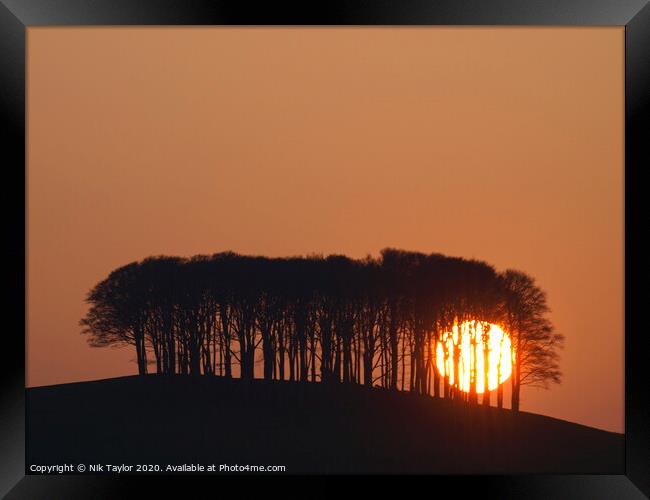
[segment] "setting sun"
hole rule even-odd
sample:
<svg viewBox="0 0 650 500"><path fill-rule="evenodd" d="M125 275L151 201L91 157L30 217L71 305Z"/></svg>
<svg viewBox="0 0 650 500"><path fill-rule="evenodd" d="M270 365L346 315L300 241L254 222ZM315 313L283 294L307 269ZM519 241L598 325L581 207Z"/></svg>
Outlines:
<svg viewBox="0 0 650 500"><path fill-rule="evenodd" d="M494 390L511 375L513 357L510 337L497 325L486 322L476 321L466 321L458 325L454 325L451 332L445 332L437 344L436 353L436 363L438 370L443 377L447 377L450 385L457 387L464 392L470 392L472 382L476 380L476 393L483 393L485 389L485 374L487 370L488 390ZM458 370L455 369L455 358L458 363ZM454 380L456 371L458 372L458 380ZM485 351L487 345L487 358Z"/></svg>

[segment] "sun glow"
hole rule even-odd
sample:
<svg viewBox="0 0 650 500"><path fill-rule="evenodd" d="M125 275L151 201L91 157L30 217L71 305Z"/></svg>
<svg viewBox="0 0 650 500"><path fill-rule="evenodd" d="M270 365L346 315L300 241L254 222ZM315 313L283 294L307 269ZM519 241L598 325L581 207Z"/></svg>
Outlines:
<svg viewBox="0 0 650 500"><path fill-rule="evenodd" d="M464 392L470 392L473 382L477 393L483 393L485 389L485 375L487 371L487 380L488 390L494 390L511 375L514 354L511 350L511 341L509 336L497 325L486 322L476 321L466 321L458 325L454 325L451 332L445 332L437 343L436 354L436 365L440 374L448 379L450 385L457 387ZM455 363L459 363L456 371Z"/></svg>

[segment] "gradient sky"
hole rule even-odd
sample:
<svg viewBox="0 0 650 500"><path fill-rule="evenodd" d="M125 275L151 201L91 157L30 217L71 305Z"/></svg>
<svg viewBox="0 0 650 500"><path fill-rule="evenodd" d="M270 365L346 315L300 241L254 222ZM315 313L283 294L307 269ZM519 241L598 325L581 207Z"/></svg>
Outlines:
<svg viewBox="0 0 650 500"><path fill-rule="evenodd" d="M36 386L137 373L131 350L89 348L77 324L86 311L86 292L116 267L155 254L189 255L227 250L272 256L338 252L359 258L388 246L485 260L501 270L512 267L531 273L548 293L554 324L567 338L562 356L563 384L548 391L523 389L522 409L623 433L624 411L623 366L624 28L28 28L28 163L27 167L28 255L28 386Z"/></svg>

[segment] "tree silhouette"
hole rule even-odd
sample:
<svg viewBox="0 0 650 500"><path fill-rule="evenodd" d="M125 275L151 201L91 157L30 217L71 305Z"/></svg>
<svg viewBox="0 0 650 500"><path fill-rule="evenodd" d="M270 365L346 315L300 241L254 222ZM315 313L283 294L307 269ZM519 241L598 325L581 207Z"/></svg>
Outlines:
<svg viewBox="0 0 650 500"><path fill-rule="evenodd" d="M152 257L116 269L90 291L86 299L90 307L81 324L91 346L134 346L139 374L146 374L150 364L158 374L212 375L253 379L259 365L263 379L332 383L354 383L478 403L479 386L484 389L481 404L491 405L487 369L494 370L487 346L491 325L498 325L511 336L513 360L511 408L519 409L521 385L547 386L560 380L558 352L564 338L555 332L549 320L546 295L526 273L509 270L499 274L486 262L386 248L378 258L351 259L342 255L277 258L243 256L230 252L188 258ZM461 387L461 369L467 371L471 359L468 387ZM461 357L461 342L469 342L469 360ZM503 387L497 389L497 406L503 405ZM467 337L450 334L462 327L467 330ZM453 366L443 377L437 366ZM496 367L500 379L500 357Z"/></svg>
<svg viewBox="0 0 650 500"><path fill-rule="evenodd" d="M534 278L520 271L508 270L501 275L504 288L504 305L507 327L512 339L514 358L512 379L512 397L511 408L515 411L519 410L521 385L529 385L546 388L550 382L559 383L561 378L558 361L558 349L563 346L564 337L554 331L552 324L546 315L549 311L546 294L536 284Z"/></svg>

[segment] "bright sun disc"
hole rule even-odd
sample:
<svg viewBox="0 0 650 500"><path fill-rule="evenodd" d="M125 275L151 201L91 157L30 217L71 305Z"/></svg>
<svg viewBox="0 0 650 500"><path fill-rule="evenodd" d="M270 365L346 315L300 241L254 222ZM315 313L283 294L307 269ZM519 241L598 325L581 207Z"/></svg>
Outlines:
<svg viewBox="0 0 650 500"><path fill-rule="evenodd" d="M485 385L486 362L485 349L487 345L487 374L488 390L494 390L511 376L513 359L510 336L497 325L486 322L476 321L464 321L460 326L454 325L451 332L445 332L437 343L436 358L437 368L442 377L447 377L450 385L457 387L464 392L470 392L471 383L476 379L476 393L484 393ZM458 363L458 380L454 380L456 358Z"/></svg>

